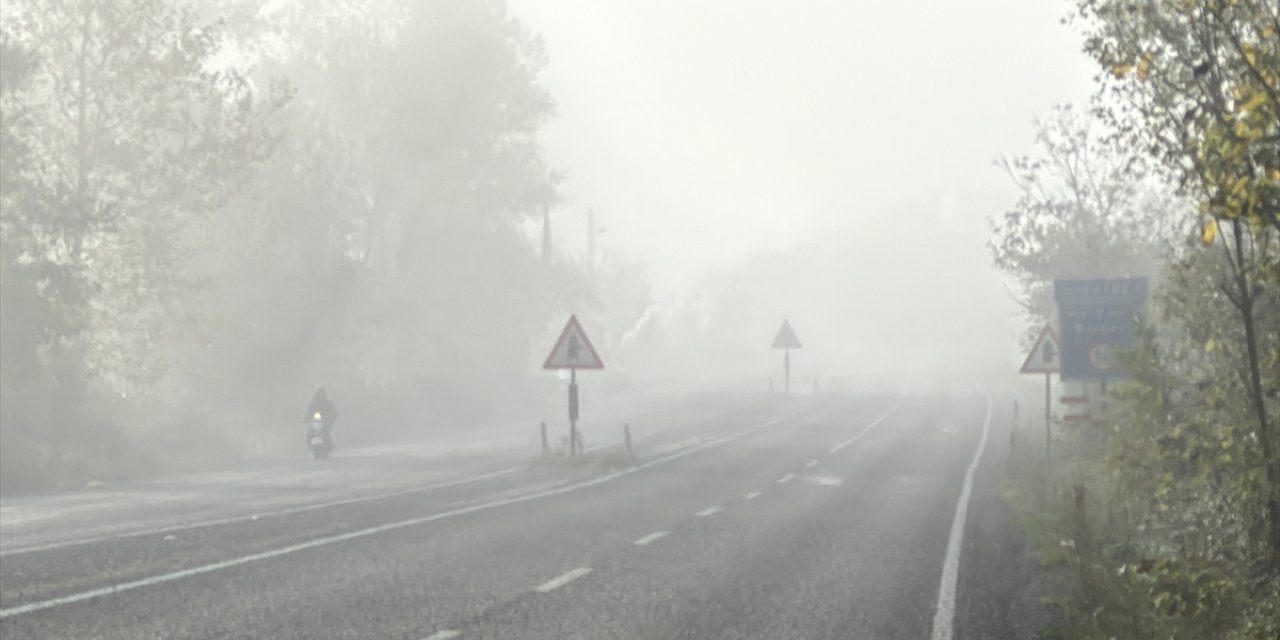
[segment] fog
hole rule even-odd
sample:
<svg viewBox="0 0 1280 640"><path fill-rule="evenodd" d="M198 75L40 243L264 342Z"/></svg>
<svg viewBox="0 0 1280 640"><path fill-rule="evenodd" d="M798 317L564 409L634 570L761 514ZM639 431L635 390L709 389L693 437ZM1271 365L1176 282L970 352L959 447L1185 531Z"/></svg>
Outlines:
<svg viewBox="0 0 1280 640"><path fill-rule="evenodd" d="M763 347L782 318L790 318L811 346L802 357L809 375L890 368L910 362L984 369L1009 359L1023 327L986 250L989 219L1003 212L1017 196L1007 177L992 164L998 156L1024 152L1032 139L1032 117L1059 103L1087 101L1091 72L1076 35L1060 24L1064 5L1017 1L882 3L819 2L797 7L765 2L698 2L598 3L584 0L552 3L513 1L511 10L544 38L549 59L542 78L557 100L558 114L542 133L549 159L566 173L564 198L554 213L560 251L579 257L586 253L586 210L595 211L599 252L642 263L665 309L699 308L705 322L728 322L744 349L753 339ZM733 354L758 375L777 359L763 351ZM708 298L731 294L741 305L707 309ZM699 374L687 363L672 363L673 373Z"/></svg>
<svg viewBox="0 0 1280 640"><path fill-rule="evenodd" d="M1280 61L1280 5L1274 0L803 0L0 0L0 637L15 638L1005 638L1030 636L1280 638Z"/></svg>
<svg viewBox="0 0 1280 640"><path fill-rule="evenodd" d="M782 385L780 353L768 348L779 325L789 319L805 346L793 355L796 389L891 388L908 371L962 378L1012 367L1024 329L1010 284L990 267L988 226L1018 195L993 160L1031 146L1033 115L1087 97L1090 77L1076 37L1058 23L1064 7L1021 1L881 3L642 2L434 2L207 3L191 14L132 3L116 13L15 2L4 13L5 483L16 490L290 455L300 413L318 385L332 391L353 444L386 443L485 425L563 421L564 380L539 366L567 318L576 313L601 352L607 369L581 378L584 391L605 399L711 389L763 392ZM86 73L77 50L106 70L130 58L155 74ZM145 40L170 43L178 32L202 37L173 48L172 65ZM61 41L73 24L90 24L70 50Z"/></svg>

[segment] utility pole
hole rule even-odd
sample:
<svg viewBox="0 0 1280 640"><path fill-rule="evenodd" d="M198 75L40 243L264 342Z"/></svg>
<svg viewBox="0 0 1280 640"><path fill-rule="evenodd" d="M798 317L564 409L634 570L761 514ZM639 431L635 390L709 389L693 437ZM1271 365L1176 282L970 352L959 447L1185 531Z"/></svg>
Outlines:
<svg viewBox="0 0 1280 640"><path fill-rule="evenodd" d="M587 213L587 265L588 273L594 274L595 270L595 234L594 209L589 209Z"/></svg>
<svg viewBox="0 0 1280 640"><path fill-rule="evenodd" d="M588 209L587 218L587 269L589 274L594 275L597 267L596 258L596 237L606 232L609 229L597 229L595 223L594 209Z"/></svg>
<svg viewBox="0 0 1280 640"><path fill-rule="evenodd" d="M549 204L544 202L542 205L542 258L544 265L550 265L551 260L552 246L551 227L550 223Z"/></svg>

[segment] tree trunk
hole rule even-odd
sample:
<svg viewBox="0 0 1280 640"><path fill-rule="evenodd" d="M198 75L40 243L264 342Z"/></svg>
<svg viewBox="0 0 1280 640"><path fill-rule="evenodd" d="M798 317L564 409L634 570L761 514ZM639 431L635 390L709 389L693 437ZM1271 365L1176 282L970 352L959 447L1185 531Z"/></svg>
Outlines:
<svg viewBox="0 0 1280 640"><path fill-rule="evenodd" d="M1233 264L1235 278L1240 297L1239 309L1241 313L1245 331L1251 402L1258 421L1258 434L1261 441L1267 487L1266 496L1266 515L1271 568L1280 573L1280 459L1276 456L1271 425L1264 398L1256 321L1254 314L1256 297L1243 262L1245 256L1243 235L1244 229L1240 220L1235 218L1232 222L1236 259Z"/></svg>

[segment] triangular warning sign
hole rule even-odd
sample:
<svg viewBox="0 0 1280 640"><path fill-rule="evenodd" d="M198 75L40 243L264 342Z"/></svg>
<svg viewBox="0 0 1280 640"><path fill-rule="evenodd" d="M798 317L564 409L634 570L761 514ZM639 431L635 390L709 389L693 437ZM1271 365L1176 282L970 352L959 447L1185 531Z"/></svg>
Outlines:
<svg viewBox="0 0 1280 640"><path fill-rule="evenodd" d="M562 333L544 363L543 369L604 369L604 364L575 316L571 316Z"/></svg>
<svg viewBox="0 0 1280 640"><path fill-rule="evenodd" d="M1055 373L1060 371L1061 352L1057 336L1050 327L1046 326L1041 333L1022 366L1021 373Z"/></svg>
<svg viewBox="0 0 1280 640"><path fill-rule="evenodd" d="M778 332L772 345L773 349L796 349L803 348L797 336L788 321L784 321Z"/></svg>

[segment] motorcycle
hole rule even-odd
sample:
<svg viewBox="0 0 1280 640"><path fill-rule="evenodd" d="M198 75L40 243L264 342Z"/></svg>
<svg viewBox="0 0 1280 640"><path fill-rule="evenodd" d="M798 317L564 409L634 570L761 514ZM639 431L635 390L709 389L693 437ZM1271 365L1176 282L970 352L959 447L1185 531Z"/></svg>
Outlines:
<svg viewBox="0 0 1280 640"><path fill-rule="evenodd" d="M316 411L313 415L308 427L308 444L316 460L327 459L332 447L332 443L329 436L326 432L325 425L322 414Z"/></svg>

